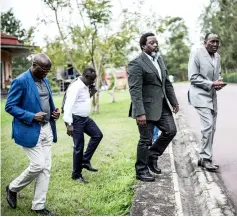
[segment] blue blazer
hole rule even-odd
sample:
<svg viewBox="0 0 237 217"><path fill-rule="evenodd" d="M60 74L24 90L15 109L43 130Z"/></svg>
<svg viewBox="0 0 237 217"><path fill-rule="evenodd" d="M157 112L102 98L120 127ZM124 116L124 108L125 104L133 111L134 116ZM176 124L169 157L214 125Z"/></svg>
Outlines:
<svg viewBox="0 0 237 217"><path fill-rule="evenodd" d="M8 96L5 108L6 112L7 112L13 116L12 129L12 137L15 141L15 143L25 147L32 147L36 146L39 137L41 126L39 122L33 121L34 115L42 110L40 97L36 86L30 71L29 69L23 73L13 80ZM45 82L49 92L50 97L49 102L50 100L50 106L51 112L55 110L54 102L53 102L51 89L50 88L48 78L43 78L44 82ZM56 126L55 121L51 118L50 123L53 134L53 142L57 142Z"/></svg>

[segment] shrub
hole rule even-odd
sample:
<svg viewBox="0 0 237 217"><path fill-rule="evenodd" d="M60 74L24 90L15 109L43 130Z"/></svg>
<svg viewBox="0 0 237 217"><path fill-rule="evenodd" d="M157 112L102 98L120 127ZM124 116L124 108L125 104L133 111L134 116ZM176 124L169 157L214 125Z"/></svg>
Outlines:
<svg viewBox="0 0 237 217"><path fill-rule="evenodd" d="M60 88L58 86L55 86L51 87L51 89L53 93L57 93L60 92Z"/></svg>
<svg viewBox="0 0 237 217"><path fill-rule="evenodd" d="M233 73L223 74L223 79L225 82L232 83L237 83L237 72Z"/></svg>

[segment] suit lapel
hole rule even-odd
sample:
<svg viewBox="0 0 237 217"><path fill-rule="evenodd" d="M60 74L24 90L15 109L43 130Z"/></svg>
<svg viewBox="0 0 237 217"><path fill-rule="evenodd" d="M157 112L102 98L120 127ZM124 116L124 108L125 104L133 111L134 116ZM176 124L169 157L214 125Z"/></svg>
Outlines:
<svg viewBox="0 0 237 217"><path fill-rule="evenodd" d="M27 73L27 81L32 90L33 93L37 99L38 102L41 109L42 110L40 97L35 83L31 74L30 70L28 70Z"/></svg>
<svg viewBox="0 0 237 217"><path fill-rule="evenodd" d="M154 65L151 61L146 55L145 53L142 53L141 56L143 60L150 69L154 72L155 72L155 73L161 82L161 79L159 75L158 71Z"/></svg>
<svg viewBox="0 0 237 217"><path fill-rule="evenodd" d="M214 64L213 63L212 59L205 47L203 47L204 55L212 66L215 68Z"/></svg>

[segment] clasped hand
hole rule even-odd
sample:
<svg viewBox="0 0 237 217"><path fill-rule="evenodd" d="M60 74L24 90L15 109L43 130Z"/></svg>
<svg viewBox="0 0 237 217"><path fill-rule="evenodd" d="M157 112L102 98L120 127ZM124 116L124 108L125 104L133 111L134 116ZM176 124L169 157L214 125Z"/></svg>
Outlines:
<svg viewBox="0 0 237 217"><path fill-rule="evenodd" d="M218 91L223 88L222 83L223 85L223 80L221 79L214 81L213 84L214 89Z"/></svg>

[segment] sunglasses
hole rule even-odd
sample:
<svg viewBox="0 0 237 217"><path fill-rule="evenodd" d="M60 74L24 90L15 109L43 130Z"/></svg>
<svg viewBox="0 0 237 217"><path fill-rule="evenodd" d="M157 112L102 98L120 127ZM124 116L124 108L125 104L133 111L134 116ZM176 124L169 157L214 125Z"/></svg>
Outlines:
<svg viewBox="0 0 237 217"><path fill-rule="evenodd" d="M50 69L44 69L38 64L34 62L32 63L34 64L40 68L43 72L50 72L52 70Z"/></svg>

